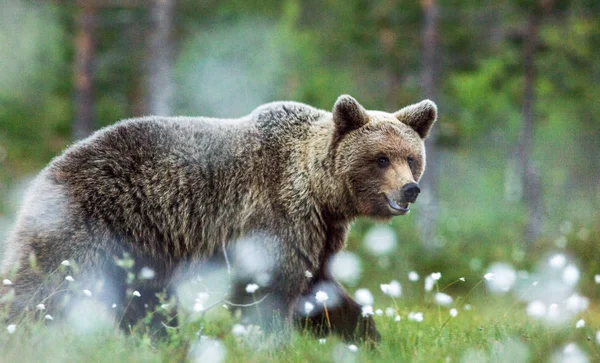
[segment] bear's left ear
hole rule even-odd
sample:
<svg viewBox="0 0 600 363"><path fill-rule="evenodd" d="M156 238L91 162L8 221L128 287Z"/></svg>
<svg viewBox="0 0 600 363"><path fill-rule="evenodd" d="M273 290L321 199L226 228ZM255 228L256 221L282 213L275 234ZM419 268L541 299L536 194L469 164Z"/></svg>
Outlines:
<svg viewBox="0 0 600 363"><path fill-rule="evenodd" d="M406 124L416 131L422 139L426 138L432 126L437 119L437 106L432 100L424 100L419 103L407 106L398 111L394 114L398 120Z"/></svg>
<svg viewBox="0 0 600 363"><path fill-rule="evenodd" d="M335 129L334 134L334 139L337 140L341 139L346 133L364 126L369 120L365 109L352 97L348 95L341 95L336 101L332 112Z"/></svg>

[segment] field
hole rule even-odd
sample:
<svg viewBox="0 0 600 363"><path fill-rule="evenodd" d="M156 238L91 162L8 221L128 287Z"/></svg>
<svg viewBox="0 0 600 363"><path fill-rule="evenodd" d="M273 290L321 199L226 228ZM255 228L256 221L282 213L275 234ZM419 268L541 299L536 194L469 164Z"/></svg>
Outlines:
<svg viewBox="0 0 600 363"><path fill-rule="evenodd" d="M98 306L76 279L67 287L82 297L81 303L64 318L44 317L49 311L39 311L37 320L6 321L0 308L0 319L5 325L0 330L0 362L74 361L115 362L163 362L170 361L215 362L454 362L600 362L600 329L598 254L594 247L599 238L599 230L570 222L561 224L559 241L567 241L560 249L555 241L533 251L523 259L518 239L511 240L506 231L485 237L486 243L477 243L476 230L466 238L448 238L444 246L431 250L416 242L413 216L408 216L389 225L374 225L361 220L353 226L346 249L335 258L330 267L333 274L362 305L373 307L364 311L373 316L383 340L377 345L357 343L355 347L332 335L323 339L297 328L288 344L277 345L257 328L242 325L239 316L230 312L235 307L215 303L223 296L205 293L222 289L227 283L217 270L204 280L208 287L201 286L180 296L176 320L169 322L164 336L143 322L126 333L116 327L121 317L111 315L111 309ZM64 280L74 266L60 265L52 277ZM133 262L124 260L122 267L130 272ZM130 284L130 302L137 298ZM5 290L10 291L10 281L3 281ZM139 278L129 274L128 284Z"/></svg>
<svg viewBox="0 0 600 363"><path fill-rule="evenodd" d="M359 344L353 346L333 336L322 339L300 329L295 332L290 343L276 347L259 330L242 328L226 309L219 305L202 315L202 319L179 319L188 322L167 330L167 336L159 338L144 325L135 328L133 333L125 334L90 305L60 323L40 317L38 321L21 321L15 327L0 331L1 361L10 362L64 361L123 362L153 362L172 361L215 362L418 362L588 362L600 360L600 352L596 330L600 325L600 314L595 306L588 306L585 312L553 321L548 319L551 308L540 312L531 304L523 303L508 295L498 297L487 292L485 279L481 279L463 296L455 296L451 302L436 297L437 291L444 289L436 282L431 292L421 301L410 301L377 294L374 317L382 337L379 345ZM422 289L421 280L403 289Z"/></svg>

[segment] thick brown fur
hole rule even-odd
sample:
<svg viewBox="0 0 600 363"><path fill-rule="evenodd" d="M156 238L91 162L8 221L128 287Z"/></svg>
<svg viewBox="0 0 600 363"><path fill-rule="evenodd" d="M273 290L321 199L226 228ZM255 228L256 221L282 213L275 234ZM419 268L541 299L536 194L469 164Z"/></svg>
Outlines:
<svg viewBox="0 0 600 363"><path fill-rule="evenodd" d="M269 286L260 289L268 294L263 306L281 316L283 325L289 325L302 295L309 298L320 283L332 282L341 302L330 311L336 331L349 339L356 332L377 339L374 321L360 318L360 308L332 278L326 270L327 261L343 247L349 225L358 216L387 219L399 214L389 207L385 194L401 203L399 191L404 184L418 181L425 167L424 138L437 117L435 105L429 100L407 107L393 114L366 110L350 96L340 96L331 113L296 102L277 102L264 105L241 119L220 119L177 117L149 117L123 121L100 131L71 147L51 162L38 176L30 189L8 243L2 270L7 277L12 269L15 296L10 313L15 316L39 303L53 288L44 277L56 269L64 259L79 265L79 275L110 280L116 291L107 304L120 297L120 307L125 297L122 272L114 262L126 252L136 261L135 268L150 267L157 275L142 286L145 297L171 287L176 268L219 256L225 245L228 249L242 238L253 238L274 262ZM391 166L384 168L377 163L382 154L389 158ZM305 270L315 277L307 279Z"/></svg>

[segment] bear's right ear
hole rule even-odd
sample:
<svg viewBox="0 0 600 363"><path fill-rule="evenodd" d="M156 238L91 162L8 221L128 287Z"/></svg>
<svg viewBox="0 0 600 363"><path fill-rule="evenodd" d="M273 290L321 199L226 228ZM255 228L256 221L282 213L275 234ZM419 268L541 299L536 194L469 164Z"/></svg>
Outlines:
<svg viewBox="0 0 600 363"><path fill-rule="evenodd" d="M334 141L337 141L343 137L346 133L364 126L369 120L365 109L352 97L348 95L341 95L337 100L333 108L333 119L335 128L334 135Z"/></svg>

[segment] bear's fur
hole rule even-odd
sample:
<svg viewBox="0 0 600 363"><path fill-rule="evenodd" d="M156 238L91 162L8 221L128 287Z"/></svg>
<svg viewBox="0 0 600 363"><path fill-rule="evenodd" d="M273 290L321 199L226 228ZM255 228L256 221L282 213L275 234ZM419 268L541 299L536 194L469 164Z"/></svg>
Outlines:
<svg viewBox="0 0 600 363"><path fill-rule="evenodd" d="M424 139L437 117L436 104L427 100L404 108L394 114L365 110L354 98L344 95L337 100L332 113L294 102L274 102L259 107L249 115L238 119L221 119L178 117L148 117L123 121L99 131L68 149L48 165L33 182L8 242L2 270L5 277L13 270L14 298L11 308L11 318L43 301L50 312L57 303L55 299L46 299L56 288L46 276L56 270L64 259L77 264L81 279L108 279L113 289L107 304L115 302L121 308L127 304L125 274L116 261L126 253L135 261L135 272L144 267L150 267L156 275L136 287L147 300L132 301L124 320L131 324L143 314L141 303L156 306L155 293L173 288L176 268L198 264L209 258L224 258L240 239L248 239L272 261L267 286L261 286L263 316L281 316L266 328L289 327L294 315L302 316L301 302L314 300L315 289L324 289L334 296L329 311L332 330L349 339L357 336L378 339L373 320L361 318L361 308L328 273L325 263L343 247L349 225L356 217L365 216L384 220L407 212L410 201L403 196L401 187L418 181L425 167ZM316 308L309 320L318 327L324 325L323 312ZM249 280L242 276L233 291L241 291ZM238 256L232 251L231 268L236 271ZM243 303L243 293L233 297Z"/></svg>

